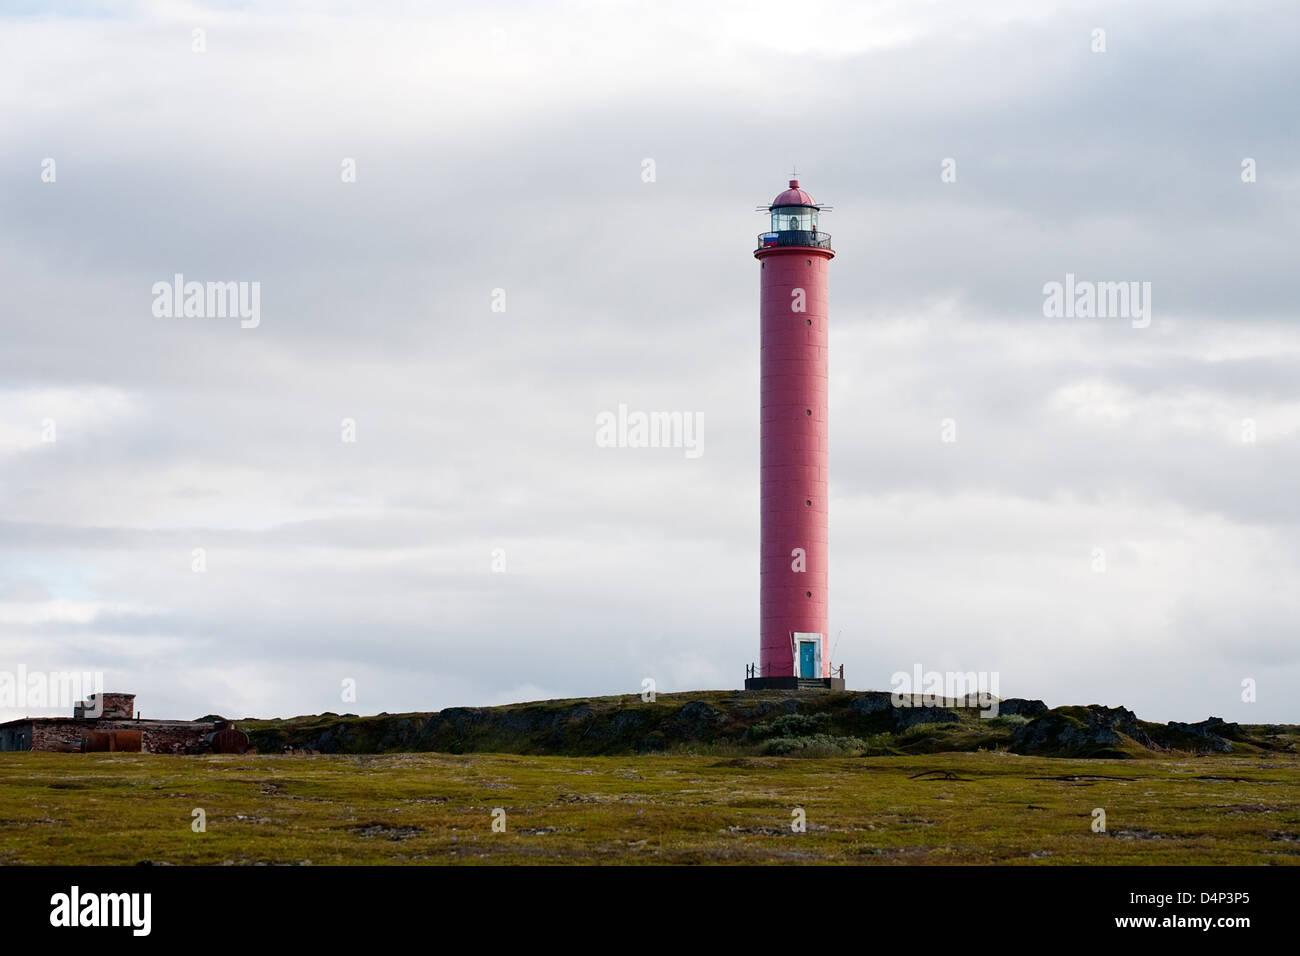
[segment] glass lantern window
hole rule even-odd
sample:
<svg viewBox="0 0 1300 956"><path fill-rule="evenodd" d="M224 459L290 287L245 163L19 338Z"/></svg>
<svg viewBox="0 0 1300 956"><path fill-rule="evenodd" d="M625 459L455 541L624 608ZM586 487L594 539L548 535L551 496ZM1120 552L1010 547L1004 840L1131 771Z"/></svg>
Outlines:
<svg viewBox="0 0 1300 956"><path fill-rule="evenodd" d="M781 206L771 208L772 231L776 232L791 231L815 231L817 222L817 208L806 206Z"/></svg>

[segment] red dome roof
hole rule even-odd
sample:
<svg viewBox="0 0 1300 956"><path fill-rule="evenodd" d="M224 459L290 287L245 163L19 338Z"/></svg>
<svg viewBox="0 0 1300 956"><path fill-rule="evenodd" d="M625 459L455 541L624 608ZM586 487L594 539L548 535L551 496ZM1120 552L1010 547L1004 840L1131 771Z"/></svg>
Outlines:
<svg viewBox="0 0 1300 956"><path fill-rule="evenodd" d="M777 196L772 202L772 206L800 205L805 206L816 206L815 201L811 195L800 187L799 180L792 178L789 182L789 188Z"/></svg>

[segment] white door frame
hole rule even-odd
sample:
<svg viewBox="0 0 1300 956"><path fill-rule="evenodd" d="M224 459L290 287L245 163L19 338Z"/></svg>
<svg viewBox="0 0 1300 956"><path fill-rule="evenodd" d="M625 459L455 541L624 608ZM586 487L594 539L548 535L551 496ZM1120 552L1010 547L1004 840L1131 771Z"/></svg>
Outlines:
<svg viewBox="0 0 1300 956"><path fill-rule="evenodd" d="M802 677L800 670L801 652L801 645L805 643L812 643L814 647L814 677L819 678L823 676L822 648L824 635L816 632L793 632L792 639L795 654L793 669L796 677Z"/></svg>

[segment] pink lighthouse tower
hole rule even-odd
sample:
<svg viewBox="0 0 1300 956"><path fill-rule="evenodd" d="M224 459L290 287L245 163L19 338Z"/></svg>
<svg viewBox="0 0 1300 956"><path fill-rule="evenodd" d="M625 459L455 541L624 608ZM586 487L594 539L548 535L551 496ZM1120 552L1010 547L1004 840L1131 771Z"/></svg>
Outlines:
<svg viewBox="0 0 1300 956"><path fill-rule="evenodd" d="M820 205L792 178L787 189L761 210L770 213L770 230L760 235L754 255L760 262L761 367L760 401L761 425L760 503L761 515L760 596L760 659L746 679L746 689L792 689L820 687L843 690L842 668L833 675L828 638L828 274L833 253L830 234L819 231L819 214L831 208Z"/></svg>

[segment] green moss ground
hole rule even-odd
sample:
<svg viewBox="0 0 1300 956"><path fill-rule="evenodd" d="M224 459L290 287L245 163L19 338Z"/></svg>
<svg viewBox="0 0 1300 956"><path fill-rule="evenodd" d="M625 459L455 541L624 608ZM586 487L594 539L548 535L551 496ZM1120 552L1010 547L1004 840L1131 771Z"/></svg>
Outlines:
<svg viewBox="0 0 1300 956"><path fill-rule="evenodd" d="M1290 754L1077 760L984 752L817 759L687 755L564 757L414 753L373 755L164 757L156 755L0 753L0 864L261 863L701 863L1294 864L1300 861L1300 758ZM806 810L808 831L797 835L789 828L795 806ZM1091 832L1092 811L1099 806L1107 812L1107 834ZM207 833L190 830L194 807L207 811ZM505 808L507 833L492 833L491 811Z"/></svg>

